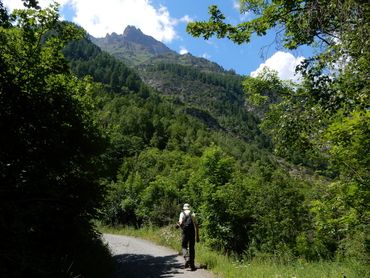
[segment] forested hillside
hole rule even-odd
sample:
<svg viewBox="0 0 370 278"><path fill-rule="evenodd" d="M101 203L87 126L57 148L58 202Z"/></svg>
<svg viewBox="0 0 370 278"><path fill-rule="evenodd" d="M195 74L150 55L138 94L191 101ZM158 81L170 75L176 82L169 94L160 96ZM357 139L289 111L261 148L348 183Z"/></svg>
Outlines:
<svg viewBox="0 0 370 278"><path fill-rule="evenodd" d="M101 116L112 137L113 145L122 148L116 157L119 165L117 175L113 180L105 180L111 189L105 213L105 222L112 224L129 224L139 228L145 225L161 226L173 223L181 203L190 201L199 211L205 243L219 250L248 254L252 257L259 252L286 252L309 259L330 258L352 252L342 246L350 242L358 244L365 239L351 238L338 226L338 231L331 234L321 228L326 221L336 221L326 214L323 220L322 208L328 200L321 193L332 194L330 185L338 175L329 165L328 158L318 153L307 158L303 149L291 153L292 161L312 167L312 171L277 158L271 153L268 141L258 128L258 119L268 112L269 108L258 108L258 117L247 111L242 95L241 77L218 68L197 65L195 58L193 67L180 61L190 61L186 57L170 54L151 58L137 68L143 79L160 91L156 91L144 85L136 86L148 89L144 95L125 89L129 84L125 84L118 93L109 97L102 95L98 98L103 109ZM268 79L247 79L244 83L244 90L260 90L263 99L270 96L269 104L281 103L281 93L290 93L290 87L267 73ZM111 70L110 76L123 76L113 72L121 67L118 61L102 63L96 61L97 57L104 56L109 60L114 59L101 52L94 58L89 59L73 57L72 69L79 69L81 64L89 64L89 72L95 80L102 81L96 72ZM367 250L359 248L355 253L357 257L365 258ZM115 86L111 79L105 81L109 92ZM291 132L293 137L294 129L286 129L287 135ZM318 169L324 176L314 175ZM342 206L343 213L347 208L343 202ZM76 53L71 47L69 53ZM107 65L104 69L99 65Z"/></svg>
<svg viewBox="0 0 370 278"><path fill-rule="evenodd" d="M222 253L234 254L236 258L251 259L257 256L284 256L308 261L312 260L353 259L365 265L369 263L369 132L368 81L365 77L369 60L356 59L356 51L350 52L352 58L335 79L316 74L322 64L304 64L305 81L296 87L281 81L273 73L267 72L258 78L245 78L224 70L214 63L188 55L161 52L162 46L142 34L131 55L139 48L140 63L125 64L125 59L136 59L119 50L120 59L100 49L86 32L73 24L59 21L56 6L43 10L30 1L28 9L18 10L10 17L0 1L0 123L1 127L0 142L1 228L6 238L0 256L0 277L108 277L112 269L108 251L99 238L94 223L97 219L107 225L153 226L160 227L176 223L182 203L191 203L198 215L204 244ZM195 35L211 30L201 24L191 27ZM369 49L365 47L360 51L366 59ZM359 78L350 77L354 68ZM214 6L210 11L221 16ZM148 49L148 41L157 47Z"/></svg>
<svg viewBox="0 0 370 278"><path fill-rule="evenodd" d="M133 26L128 26L122 35L113 34L99 39L92 38L92 41L121 61L126 62L127 59L138 62L129 64L140 76L145 83L158 90L160 94L173 97L177 100L193 107L193 115L204 115L203 111L210 115L206 121L217 123L220 127L229 132L233 132L235 136L254 142L258 141L261 147L269 146L269 141L258 129L256 116L248 111L251 107L246 104L242 86L242 77L231 71L226 71L220 66L203 58L195 57L190 54L180 55L166 48L165 45L144 34ZM162 51L152 51L158 48ZM132 45L136 45L134 51Z"/></svg>
<svg viewBox="0 0 370 278"><path fill-rule="evenodd" d="M198 162L205 151L215 151L219 157L222 153L238 158L231 163L229 167L245 168L259 160L263 164L272 165L274 160L267 150L259 150L257 146L258 141L246 140L222 128L218 121L205 111L198 108L193 107L191 102L179 102L178 97L162 98L159 93L143 84L138 77L123 64L101 51L87 39L72 43L64 50L66 57L70 59L71 69L81 76L88 74L92 75L93 80L102 82L101 91L95 94L97 105L101 108L98 118L111 140L110 158L117 162L116 167L118 174L113 176L113 185L112 197L115 201L108 204L109 214L107 220L113 223L131 223L137 226L144 224L169 224L177 213L177 208L181 199L190 198L188 194L193 194L194 203L197 198L195 193L187 193L186 198L181 196L181 191L185 190L190 174L199 168ZM168 184L159 184L160 190L170 191L175 190L170 200L165 200L153 195L158 205L162 204L164 208L156 207L156 217L152 219L139 211L151 210L149 206L156 206L154 200L148 200L142 205L141 195L150 188L151 183L163 178L167 180ZM136 76L136 85L131 87L131 76ZM254 124L253 136L257 138L259 131ZM101 80L100 72L105 72L107 79ZM112 83L112 76L118 76L117 84ZM164 220L160 220L164 214L170 211L172 215L166 215ZM182 177L171 176L183 171ZM139 182L138 186L131 183ZM88 58L87 53L93 53ZM122 190L128 194L123 194Z"/></svg>

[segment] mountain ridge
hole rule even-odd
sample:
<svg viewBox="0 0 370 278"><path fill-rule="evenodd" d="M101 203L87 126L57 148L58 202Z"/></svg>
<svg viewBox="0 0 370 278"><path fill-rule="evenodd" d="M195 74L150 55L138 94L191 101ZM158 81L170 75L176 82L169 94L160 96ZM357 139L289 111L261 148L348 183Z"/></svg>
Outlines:
<svg viewBox="0 0 370 278"><path fill-rule="evenodd" d="M200 69L205 71L226 72L232 74L236 73L232 70L226 71L221 65L202 57L196 57L190 53L184 54L180 54L170 48L163 43L150 36L143 33L140 28L138 28L132 25L127 25L121 35L114 32L101 38L96 38L90 35L90 40L104 51L106 51L120 60L124 61L129 66L134 67L161 62L164 60L187 66L195 66Z"/></svg>
<svg viewBox="0 0 370 278"><path fill-rule="evenodd" d="M248 109L245 99L242 84L243 76L237 74L233 71L227 71L221 66L204 58L196 57L189 53L181 55L171 50L162 43L149 36L145 35L141 30L133 26L127 26L122 35L112 34L100 39L91 41L104 50L133 69L147 85L157 90L163 95L173 98L188 105L198 111L202 110L217 120L221 128L236 134L247 141L254 140L257 121L254 116ZM160 46L164 51L160 54L151 50L155 46ZM200 116L199 112L194 114Z"/></svg>
<svg viewBox="0 0 370 278"><path fill-rule="evenodd" d="M112 54L112 55L128 64L128 65L133 66L142 63L152 57L163 54L168 53L176 53L169 48L163 43L158 41L152 37L144 34L140 29L135 27L136 26L128 25L124 30L122 34L118 34L114 32L110 34L106 34L106 36L102 38L96 38L90 35L90 40L95 44L105 51Z"/></svg>

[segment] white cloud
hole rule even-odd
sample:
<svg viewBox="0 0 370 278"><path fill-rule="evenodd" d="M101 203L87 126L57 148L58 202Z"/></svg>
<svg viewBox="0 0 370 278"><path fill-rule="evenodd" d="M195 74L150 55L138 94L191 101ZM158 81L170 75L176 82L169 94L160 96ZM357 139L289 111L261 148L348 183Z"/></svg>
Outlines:
<svg viewBox="0 0 370 278"><path fill-rule="evenodd" d="M109 33L115 32L121 35L127 25L133 25L141 29L144 33L152 36L158 40L165 42L170 42L178 37L175 30L175 26L179 21L171 17L169 11L164 5L156 8L151 4L150 0L107 0L103 1L97 0L56 0L62 5L68 5L74 10L75 14L73 21L83 27L92 35L96 37L102 37ZM10 10L23 7L20 0L4 0L4 4ZM43 8L47 4L52 3L52 0L40 0L40 4ZM184 19L190 19L190 17L184 17Z"/></svg>
<svg viewBox="0 0 370 278"><path fill-rule="evenodd" d="M148 0L105 0L103 5L100 0L70 0L76 13L73 21L85 28L91 34L97 37L101 37L108 33L115 32L121 34L127 25L133 25L141 29L144 33L152 36L158 40L167 42L171 41L177 37L174 27L176 23L170 16L168 9L161 5L159 9L155 9Z"/></svg>
<svg viewBox="0 0 370 278"><path fill-rule="evenodd" d="M237 10L238 11L240 11L241 5L240 7L240 2L238 0L234 0L233 3L233 8Z"/></svg>
<svg viewBox="0 0 370 278"><path fill-rule="evenodd" d="M240 14L240 18L239 16L241 22L248 21L252 19L253 13L251 12L246 12L242 14Z"/></svg>
<svg viewBox="0 0 370 278"><path fill-rule="evenodd" d="M300 76L295 74L295 70L296 66L300 64L304 60L304 56L294 57L291 53L280 51L278 51L269 58L263 63L254 71L250 75L255 78L263 69L263 68L267 67L278 72L279 78L283 80L291 80L296 82L300 80Z"/></svg>
<svg viewBox="0 0 370 278"><path fill-rule="evenodd" d="M181 46L180 45L180 49L179 54L182 55L188 54L189 52L185 47Z"/></svg>
<svg viewBox="0 0 370 278"><path fill-rule="evenodd" d="M3 3L5 7L6 7L8 11L12 11L13 9L17 9L24 8L23 3L22 1L18 0L19 1L15 0L3 0Z"/></svg>
<svg viewBox="0 0 370 278"><path fill-rule="evenodd" d="M201 56L201 57L206 59L210 59L212 57L207 53L203 53Z"/></svg>
<svg viewBox="0 0 370 278"><path fill-rule="evenodd" d="M181 17L179 21L182 22L187 23L194 22L194 19L189 16L190 15L186 15L182 17L182 19Z"/></svg>
<svg viewBox="0 0 370 278"><path fill-rule="evenodd" d="M238 0L234 0L233 5L233 9L234 9L239 12L240 12L239 19L242 22L249 20L250 20L252 15L253 15L252 12L245 12L241 13L241 5L239 1Z"/></svg>

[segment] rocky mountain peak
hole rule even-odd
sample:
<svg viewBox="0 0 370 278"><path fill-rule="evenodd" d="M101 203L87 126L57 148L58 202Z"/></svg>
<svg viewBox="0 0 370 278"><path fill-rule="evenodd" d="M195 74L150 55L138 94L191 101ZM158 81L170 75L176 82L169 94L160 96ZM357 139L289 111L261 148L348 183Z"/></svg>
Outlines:
<svg viewBox="0 0 370 278"><path fill-rule="evenodd" d="M138 28L134 27L136 26L128 25L125 29L123 33L123 37L128 39L132 38L143 37L147 36Z"/></svg>
<svg viewBox="0 0 370 278"><path fill-rule="evenodd" d="M120 35L114 32L112 34L108 34L103 38L94 38L93 42L103 49L109 52L110 47L116 50L120 49L122 53L127 51L132 52L137 54L141 53L145 55L154 56L166 53L174 53L166 45L150 36L143 33L140 29L135 27L136 26L128 25L124 30L123 34Z"/></svg>

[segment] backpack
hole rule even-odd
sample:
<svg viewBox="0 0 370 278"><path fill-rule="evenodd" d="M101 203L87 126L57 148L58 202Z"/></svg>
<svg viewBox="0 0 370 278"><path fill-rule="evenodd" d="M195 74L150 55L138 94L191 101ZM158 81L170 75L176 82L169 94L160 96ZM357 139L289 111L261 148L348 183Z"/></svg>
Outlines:
<svg viewBox="0 0 370 278"><path fill-rule="evenodd" d="M189 231L194 230L194 226L192 218L192 213L189 213L187 216L184 212L185 217L183 223L183 230L185 231Z"/></svg>

